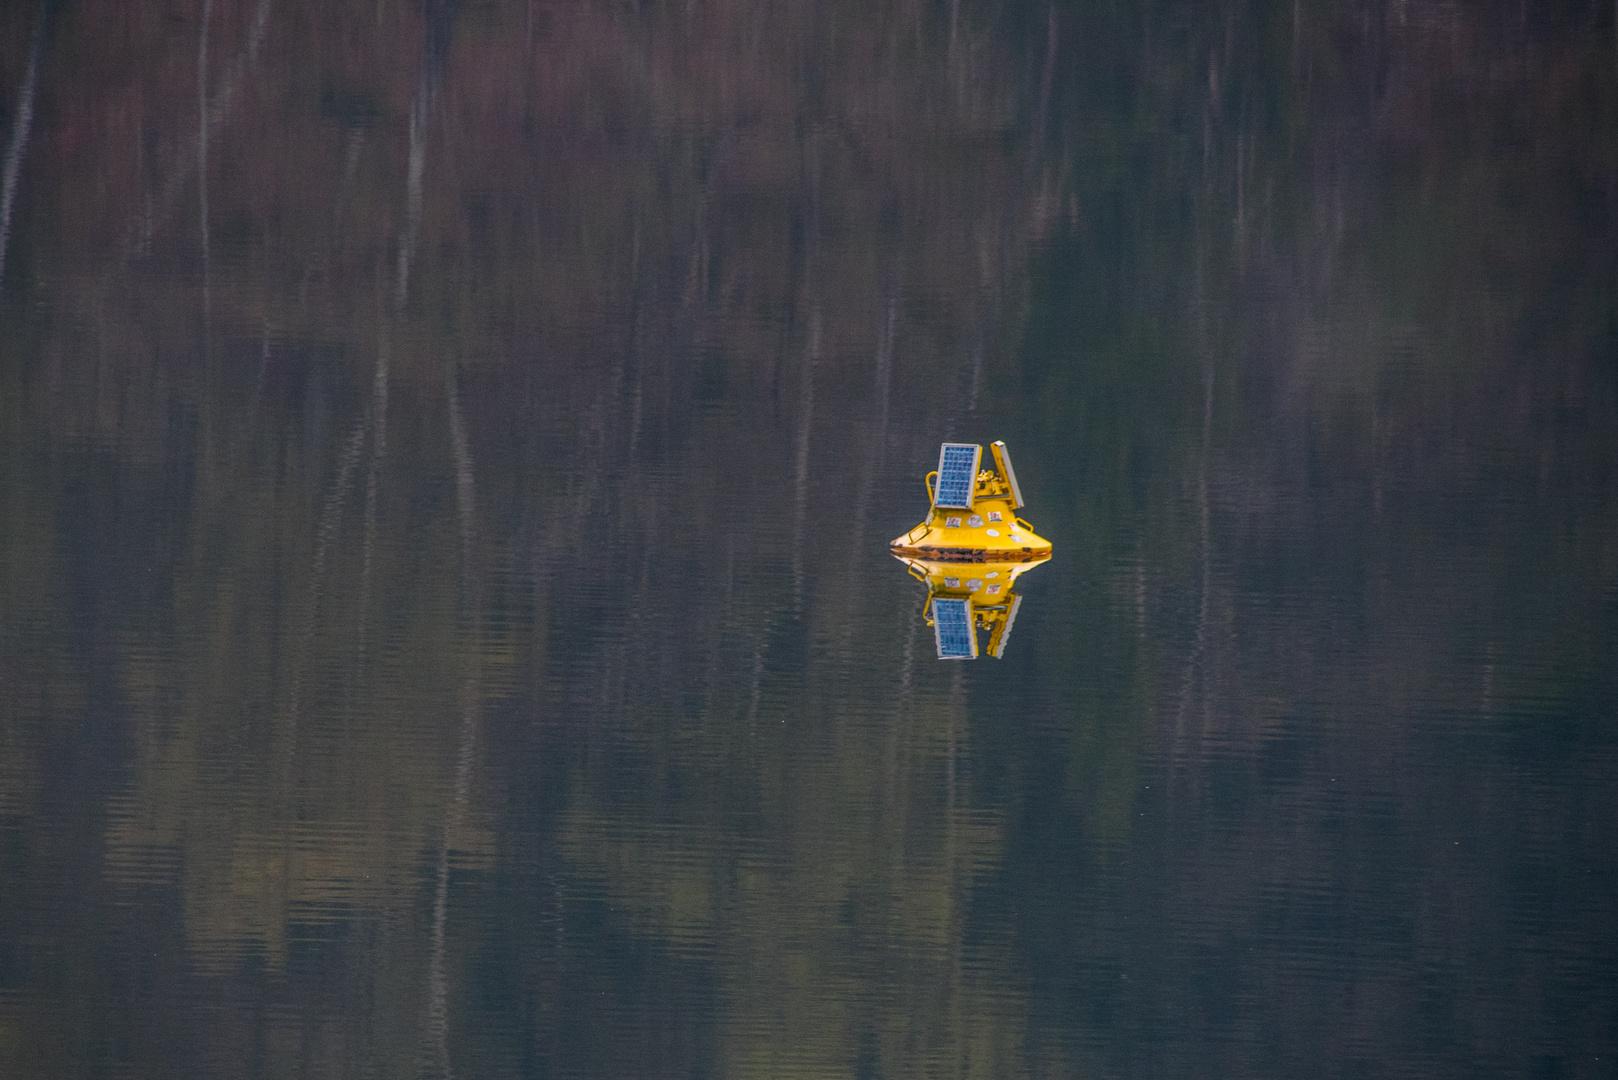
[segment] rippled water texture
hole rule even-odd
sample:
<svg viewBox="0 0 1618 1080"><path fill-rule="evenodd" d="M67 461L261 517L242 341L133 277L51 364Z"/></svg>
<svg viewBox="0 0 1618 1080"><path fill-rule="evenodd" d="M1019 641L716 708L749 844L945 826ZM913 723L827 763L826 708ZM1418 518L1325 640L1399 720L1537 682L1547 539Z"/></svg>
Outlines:
<svg viewBox="0 0 1618 1080"><path fill-rule="evenodd" d="M1090 3L443 0L17 0L0 23L0 1077L1611 1077L1618 1045L1618 14L1603 2ZM1055 556L1018 581L1023 600L1004 658L940 663L918 584L886 546L923 517L941 441L1008 442L1033 525Z"/></svg>

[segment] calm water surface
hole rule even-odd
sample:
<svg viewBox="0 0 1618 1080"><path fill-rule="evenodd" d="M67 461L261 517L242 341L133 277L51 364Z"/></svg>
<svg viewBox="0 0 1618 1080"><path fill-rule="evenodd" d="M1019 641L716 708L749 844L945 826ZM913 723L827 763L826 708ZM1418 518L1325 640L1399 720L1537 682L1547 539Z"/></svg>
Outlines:
<svg viewBox="0 0 1618 1080"><path fill-rule="evenodd" d="M845 3L370 0L18 0L0 22L0 1075L7 1077L1608 1077L1618 1044L1618 36L1610 3ZM1056 555L1032 573L1004 660L938 662L919 586L886 551L927 509L921 480L945 439L1011 444L1031 520Z"/></svg>

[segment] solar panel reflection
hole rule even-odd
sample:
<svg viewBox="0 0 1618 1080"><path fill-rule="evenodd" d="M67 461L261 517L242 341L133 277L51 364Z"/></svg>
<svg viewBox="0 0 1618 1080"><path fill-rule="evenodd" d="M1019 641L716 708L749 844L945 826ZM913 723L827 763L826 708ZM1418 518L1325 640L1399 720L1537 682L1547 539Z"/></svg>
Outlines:
<svg viewBox="0 0 1618 1080"><path fill-rule="evenodd" d="M1005 649L1013 628L1018 609L1023 599L1021 595L1014 595L1011 600L1010 606L1003 621L991 637L989 648L990 655L997 659L1003 658Z"/></svg>
<svg viewBox="0 0 1618 1080"><path fill-rule="evenodd" d="M980 445L943 443L941 447L938 470L938 477L934 503L939 507L968 509L972 507L976 478L982 451Z"/></svg>
<svg viewBox="0 0 1618 1080"><path fill-rule="evenodd" d="M938 654L939 659L971 659L977 657L977 642L973 627L969 599L934 598L932 606Z"/></svg>

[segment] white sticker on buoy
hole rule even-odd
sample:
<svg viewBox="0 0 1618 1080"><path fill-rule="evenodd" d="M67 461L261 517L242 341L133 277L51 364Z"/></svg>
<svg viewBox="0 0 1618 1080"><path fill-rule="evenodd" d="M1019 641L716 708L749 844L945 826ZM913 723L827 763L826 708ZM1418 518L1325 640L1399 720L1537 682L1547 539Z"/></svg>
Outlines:
<svg viewBox="0 0 1618 1080"><path fill-rule="evenodd" d="M977 514L973 514L968 519L968 525L973 528L980 527L984 524L983 518Z"/></svg>
<svg viewBox="0 0 1618 1080"><path fill-rule="evenodd" d="M975 592L982 588L983 582L979 579L970 579L967 584L968 589Z"/></svg>
<svg viewBox="0 0 1618 1080"><path fill-rule="evenodd" d="M957 528L961 526L961 518L957 516L946 518L946 527Z"/></svg>
<svg viewBox="0 0 1618 1080"><path fill-rule="evenodd" d="M997 530L992 528L985 531L987 536L994 537L999 537L1001 533Z"/></svg>

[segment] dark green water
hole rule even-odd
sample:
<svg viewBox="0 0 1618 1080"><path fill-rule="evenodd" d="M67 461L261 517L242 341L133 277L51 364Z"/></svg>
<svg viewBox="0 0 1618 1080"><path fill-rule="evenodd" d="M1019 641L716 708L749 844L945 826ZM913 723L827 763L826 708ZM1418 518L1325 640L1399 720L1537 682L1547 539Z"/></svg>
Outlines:
<svg viewBox="0 0 1618 1080"><path fill-rule="evenodd" d="M1602 3L1105 4L202 0L70 0L0 12L3 277L0 281L0 1077L1605 1077L1618 1052L1618 10ZM1005 660L936 661L918 585L886 551L927 509L921 481L944 439L1010 443L1032 521L1056 556L1031 574Z"/></svg>

